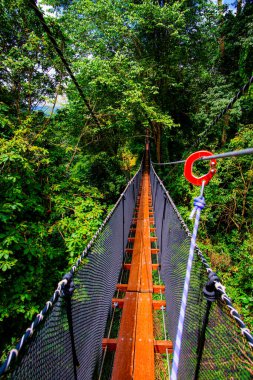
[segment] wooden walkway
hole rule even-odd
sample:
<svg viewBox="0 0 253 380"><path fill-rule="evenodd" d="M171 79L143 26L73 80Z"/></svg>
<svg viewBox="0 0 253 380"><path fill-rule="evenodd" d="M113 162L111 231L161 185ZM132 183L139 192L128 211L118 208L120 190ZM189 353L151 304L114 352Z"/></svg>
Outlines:
<svg viewBox="0 0 253 380"><path fill-rule="evenodd" d="M152 279L152 271L158 269L158 264L152 264L152 254L157 255L158 249L151 249L151 243L158 239L150 234L155 231L154 224L154 215L152 207L152 198L150 185L148 155L146 150L146 161L141 183L139 195L136 206L136 214L133 219L133 228L129 231L136 234L134 237L130 237L128 240L133 243L133 248L127 249L127 253L132 254L132 259L131 264L124 264L124 269L130 270L128 284L117 284L117 290L125 292L125 297L121 299L112 299L113 303L117 303L118 307L123 307L118 339L104 339L103 344L103 348L107 347L111 350L116 349L112 374L111 380L151 380L155 379L154 353L161 353L172 352L172 345L171 341L157 341L154 339L153 324L153 309L159 309L165 306L165 301L161 300L153 300L153 293L159 293L164 292L164 286L158 285L154 286Z"/></svg>

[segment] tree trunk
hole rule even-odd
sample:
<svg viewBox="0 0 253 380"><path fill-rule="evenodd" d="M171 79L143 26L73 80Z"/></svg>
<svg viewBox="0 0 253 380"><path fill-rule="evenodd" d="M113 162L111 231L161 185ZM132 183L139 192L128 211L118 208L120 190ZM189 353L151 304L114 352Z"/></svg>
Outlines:
<svg viewBox="0 0 253 380"><path fill-rule="evenodd" d="M222 34L221 37L219 39L219 43L220 53L222 58L224 57L225 45L224 41L224 37ZM221 28L223 25L223 1L221 0L217 0L217 4L219 9L219 13L222 21L221 24Z"/></svg>
<svg viewBox="0 0 253 380"><path fill-rule="evenodd" d="M227 113L224 117L224 124L222 132L221 146L222 145L223 147L226 142L227 140L227 130L229 126L230 119L230 115L228 111Z"/></svg>
<svg viewBox="0 0 253 380"><path fill-rule="evenodd" d="M161 125L159 123L151 121L152 125L152 126L155 143L156 149L157 162L160 163L161 161Z"/></svg>
<svg viewBox="0 0 253 380"><path fill-rule="evenodd" d="M160 163L161 161L161 128L159 124L157 127L157 133L156 146L157 162Z"/></svg>
<svg viewBox="0 0 253 380"><path fill-rule="evenodd" d="M242 8L242 0L237 0L237 14L238 16L241 12Z"/></svg>

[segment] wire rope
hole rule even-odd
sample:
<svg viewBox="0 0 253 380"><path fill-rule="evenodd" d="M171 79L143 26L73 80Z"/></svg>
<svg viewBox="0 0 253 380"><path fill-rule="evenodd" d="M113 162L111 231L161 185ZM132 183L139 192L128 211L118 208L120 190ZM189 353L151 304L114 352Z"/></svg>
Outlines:
<svg viewBox="0 0 253 380"><path fill-rule="evenodd" d="M85 96L83 91L76 78L70 66L58 44L50 29L45 20L42 12L38 8L35 0L29 0L30 7L33 9L41 24L44 30L48 36L54 48L61 60L63 64L71 78L74 84L78 91L80 96L83 100L88 110L94 121L99 128L101 128L100 122L99 121L88 101Z"/></svg>
<svg viewBox="0 0 253 380"><path fill-rule="evenodd" d="M212 159L216 159L223 158L240 156L245 155L253 154L253 148L249 148L241 150L228 152L227 152L210 156L204 156L197 159L196 161L203 161ZM166 165L171 165L184 163L187 161L185 160L179 160L181 161L176 161L161 163L156 163L152 162L153 165L163 166Z"/></svg>

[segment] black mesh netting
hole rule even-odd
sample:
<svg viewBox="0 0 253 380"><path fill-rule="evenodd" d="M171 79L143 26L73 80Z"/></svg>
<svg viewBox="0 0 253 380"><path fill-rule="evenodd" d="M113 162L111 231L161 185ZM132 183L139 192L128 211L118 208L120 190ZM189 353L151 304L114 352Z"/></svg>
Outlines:
<svg viewBox="0 0 253 380"><path fill-rule="evenodd" d="M70 330L66 310L66 299L60 297L47 317L22 353L18 362L10 375L13 379L28 380L53 380L90 379L97 378L102 356L102 344L108 316L111 310L112 299L122 266L124 248L127 244L128 232L130 227L139 187L141 176L141 169L129 184L111 216L89 250L85 263L80 265L73 278L75 289L71 301L75 350L79 366L74 367Z"/></svg>
<svg viewBox="0 0 253 380"><path fill-rule="evenodd" d="M175 342L179 314L190 244L189 232L180 217L171 199L151 166L151 182L158 240L160 249L159 260L161 264L161 275L166 287L167 321L167 327L171 340ZM206 339L202 358L200 366L199 379L213 380L234 379L253 379L253 358L251 349L247 341L243 338L235 321L230 315L229 310L221 299L212 303L206 334ZM206 270L197 253L193 263L182 341L181 352L178 375L178 379L185 380L194 379L197 362L197 349L203 320L206 310L207 301L203 295L203 288L208 279Z"/></svg>

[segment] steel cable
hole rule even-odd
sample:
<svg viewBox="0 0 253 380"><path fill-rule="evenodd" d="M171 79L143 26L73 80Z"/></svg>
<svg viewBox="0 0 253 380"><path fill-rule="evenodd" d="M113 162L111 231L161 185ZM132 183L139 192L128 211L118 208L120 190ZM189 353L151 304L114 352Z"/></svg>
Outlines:
<svg viewBox="0 0 253 380"><path fill-rule="evenodd" d="M61 60L63 64L71 78L73 82L85 104L88 110L94 121L99 128L101 128L101 125L88 101L87 100L82 89L79 84L70 66L58 44L45 20L43 14L39 9L36 4L36 0L29 0L30 7L33 9L41 24L44 30L48 36L54 48Z"/></svg>

